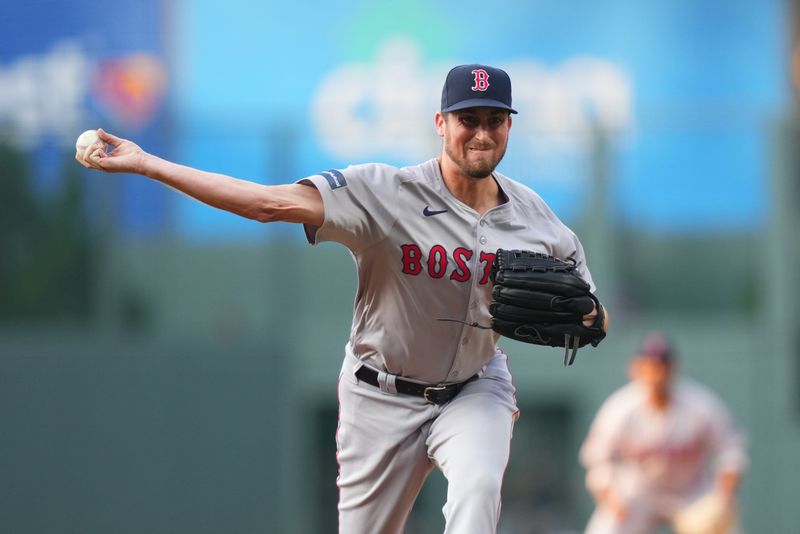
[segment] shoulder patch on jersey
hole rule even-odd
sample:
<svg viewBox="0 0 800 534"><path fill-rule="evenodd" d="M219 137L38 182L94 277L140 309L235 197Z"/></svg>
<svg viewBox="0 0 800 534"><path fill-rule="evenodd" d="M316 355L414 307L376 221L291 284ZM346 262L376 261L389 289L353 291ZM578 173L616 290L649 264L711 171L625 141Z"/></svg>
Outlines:
<svg viewBox="0 0 800 534"><path fill-rule="evenodd" d="M329 185L332 190L343 187L347 186L346 180L343 174L339 171L335 169L331 169L331 170L320 172L319 175L325 178Z"/></svg>

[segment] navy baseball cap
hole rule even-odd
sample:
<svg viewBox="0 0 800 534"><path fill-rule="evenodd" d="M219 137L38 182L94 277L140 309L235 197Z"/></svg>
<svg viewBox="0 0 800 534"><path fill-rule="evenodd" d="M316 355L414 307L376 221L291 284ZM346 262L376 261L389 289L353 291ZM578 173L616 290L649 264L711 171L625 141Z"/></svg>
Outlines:
<svg viewBox="0 0 800 534"><path fill-rule="evenodd" d="M673 362L675 358L675 352L671 344L664 334L660 332L650 332L643 340L640 348L637 354L640 357L650 359L668 364Z"/></svg>
<svg viewBox="0 0 800 534"><path fill-rule="evenodd" d="M512 107L511 82L507 73L500 69L484 65L472 64L457 66L450 70L443 86L441 102L441 112L449 112L474 107L489 107L505 109L512 113L518 113Z"/></svg>

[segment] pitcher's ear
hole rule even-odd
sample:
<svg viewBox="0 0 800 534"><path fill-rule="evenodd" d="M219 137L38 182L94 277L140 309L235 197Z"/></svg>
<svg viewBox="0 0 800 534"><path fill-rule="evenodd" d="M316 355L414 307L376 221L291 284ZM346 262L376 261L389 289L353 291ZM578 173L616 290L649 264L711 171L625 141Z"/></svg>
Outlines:
<svg viewBox="0 0 800 534"><path fill-rule="evenodd" d="M438 111L435 115L434 119L437 132L438 136L443 138L444 134L444 127L446 119L445 115Z"/></svg>

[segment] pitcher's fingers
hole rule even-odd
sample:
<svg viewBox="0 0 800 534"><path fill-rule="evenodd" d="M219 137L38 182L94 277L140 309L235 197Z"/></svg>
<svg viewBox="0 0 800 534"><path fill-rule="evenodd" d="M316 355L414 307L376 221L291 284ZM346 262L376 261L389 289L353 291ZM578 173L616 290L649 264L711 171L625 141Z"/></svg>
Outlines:
<svg viewBox="0 0 800 534"><path fill-rule="evenodd" d="M116 148L121 144L124 140L107 132L100 127L97 131L100 139Z"/></svg>
<svg viewBox="0 0 800 534"><path fill-rule="evenodd" d="M104 150L106 145L102 141L99 141L87 146L84 150L82 154L79 154L84 161L89 161L92 153L98 149Z"/></svg>
<svg viewBox="0 0 800 534"><path fill-rule="evenodd" d="M93 149L86 159L90 163L93 168L102 170L101 162L107 155L105 151L103 146L94 146L93 144Z"/></svg>
<svg viewBox="0 0 800 534"><path fill-rule="evenodd" d="M87 168L92 168L92 166L84 160L81 154L76 151L75 159L82 165Z"/></svg>

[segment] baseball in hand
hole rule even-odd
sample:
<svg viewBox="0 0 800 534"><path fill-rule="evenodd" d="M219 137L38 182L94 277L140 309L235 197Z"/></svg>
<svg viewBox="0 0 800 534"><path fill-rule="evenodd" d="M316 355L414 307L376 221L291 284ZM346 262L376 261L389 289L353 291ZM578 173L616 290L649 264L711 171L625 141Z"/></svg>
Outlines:
<svg viewBox="0 0 800 534"><path fill-rule="evenodd" d="M93 144L100 142L100 139L97 133L97 130L92 129L84 132L79 136L76 142L76 150L78 154L82 156L85 152L86 148Z"/></svg>

